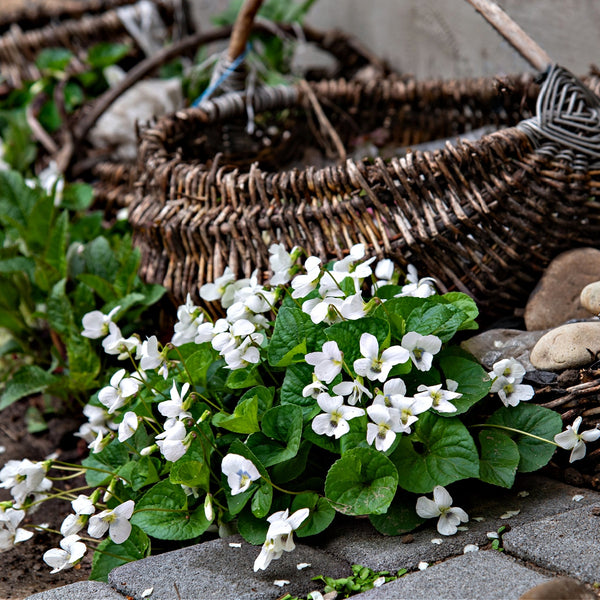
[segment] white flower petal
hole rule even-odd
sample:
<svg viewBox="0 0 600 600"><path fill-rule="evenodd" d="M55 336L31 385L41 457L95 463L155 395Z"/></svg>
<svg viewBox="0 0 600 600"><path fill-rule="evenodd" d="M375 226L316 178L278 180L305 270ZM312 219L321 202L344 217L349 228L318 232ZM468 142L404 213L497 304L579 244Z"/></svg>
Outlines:
<svg viewBox="0 0 600 600"><path fill-rule="evenodd" d="M436 486L433 491L433 495L434 501L439 507L452 507L452 498L448 492L444 487L440 486Z"/></svg>
<svg viewBox="0 0 600 600"><path fill-rule="evenodd" d="M440 515L440 511L437 504L432 500L424 496L422 496L417 499L416 507L416 511L419 516L426 519L438 517Z"/></svg>

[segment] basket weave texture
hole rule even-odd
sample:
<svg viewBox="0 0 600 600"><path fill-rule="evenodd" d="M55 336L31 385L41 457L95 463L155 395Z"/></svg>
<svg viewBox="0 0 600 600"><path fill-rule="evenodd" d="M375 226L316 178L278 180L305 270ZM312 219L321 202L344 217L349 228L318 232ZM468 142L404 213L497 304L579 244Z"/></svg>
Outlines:
<svg viewBox="0 0 600 600"><path fill-rule="evenodd" d="M52 20L47 24L24 31L19 27L13 27L0 37L0 70L7 86L11 88L20 88L25 81L34 81L42 76L35 64L35 60L39 52L44 48L61 47L71 50L80 59L92 44L104 41L130 43L134 49L138 46L128 32L119 16L118 10L121 5L133 4L133 0L97 0L93 2L89 1L82 3L83 8L89 5L90 12L59 20ZM174 17L174 4L169 0L153 0L153 4L157 6L165 23L172 25ZM99 7L105 6L101 13ZM141 52L137 58L142 58Z"/></svg>
<svg viewBox="0 0 600 600"><path fill-rule="evenodd" d="M176 301L183 301L188 292L198 302L198 287L217 278L228 264L239 277L268 271L268 246L281 241L289 248L297 244L325 260L342 257L353 244L363 242L379 257L388 256L400 265L415 264L421 273L437 277L441 290L461 290L475 297L491 316L505 314L523 303L545 266L555 255L573 246L597 245L600 238L600 204L594 197L600 190L600 169L589 164L586 157L553 141L534 144L526 128L514 126L533 115L540 86L526 75L506 78L450 81L402 81L391 78L368 83L325 81L310 86L329 121L347 148L358 138L377 135L399 146L412 146L428 140L456 136L487 124L501 129L474 141L460 141L431 152L413 152L387 159L353 160L322 167L287 168L280 163L301 159L306 148L326 148L327 136L318 125L304 87L263 89L253 99L257 125L273 134L266 143L255 136L247 140L249 151L229 150L228 128L247 121L245 97L233 94L166 117L142 132L138 157L141 180L130 214L135 243L143 250L141 273L145 280L164 284ZM588 76L584 82L598 94L600 79Z"/></svg>

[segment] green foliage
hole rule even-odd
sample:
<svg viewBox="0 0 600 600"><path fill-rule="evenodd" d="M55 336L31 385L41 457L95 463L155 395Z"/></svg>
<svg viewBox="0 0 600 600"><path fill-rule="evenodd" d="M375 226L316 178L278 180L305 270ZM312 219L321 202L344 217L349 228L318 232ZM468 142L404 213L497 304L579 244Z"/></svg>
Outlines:
<svg viewBox="0 0 600 600"><path fill-rule="evenodd" d="M252 50L245 58L246 63L253 69L262 83L269 85L284 84L289 81L296 41L292 38L262 33L252 33L249 40ZM261 18L276 23L301 23L316 0L267 0L261 7L258 14ZM186 69L187 73L183 75L182 82L185 95L191 101L196 100L209 85L215 62L201 49L195 59L195 66L191 69ZM242 0L231 0L226 10L212 18L213 24L221 26L234 24L242 4ZM183 70L182 62L178 60L163 67L161 71L161 77L179 76Z"/></svg>
<svg viewBox="0 0 600 600"><path fill-rule="evenodd" d="M488 419L487 424L491 426L495 426L513 440L517 447L520 457L517 469L521 472L532 472L546 465L554 453L554 447L543 440L553 440L555 435L562 430L562 420L559 414L552 410L535 405L522 403L515 407L503 407L499 409Z"/></svg>
<svg viewBox="0 0 600 600"><path fill-rule="evenodd" d="M125 44L109 42L101 42L90 47L87 54L87 70L77 69L77 75L70 74L69 67L75 57L71 51L63 47L43 48L36 57L35 64L43 75L38 81L25 83L22 89L14 91L0 102L0 137L3 141L4 149L3 159L12 168L25 175L31 175L32 166L37 156L37 147L26 118L26 112L35 100L42 103L36 111L38 122L49 134L56 133L63 125L62 113L70 115L84 104L97 97L109 87L103 73L104 68L118 63L130 53L131 47ZM60 94L55 93L58 83L63 87ZM62 106L56 104L58 97L63 99Z"/></svg>
<svg viewBox="0 0 600 600"><path fill-rule="evenodd" d="M403 436L390 458L398 470L403 476L398 484L406 490L417 493L426 493L432 491L436 485L445 485L461 479L479 476L479 458L473 439L464 424L457 418L444 418L431 413L424 413L415 424L414 436Z"/></svg>
<svg viewBox="0 0 600 600"><path fill-rule="evenodd" d="M123 544L115 544L110 538L105 540L100 543L92 561L92 568L89 579L107 582L110 571L117 567L130 562L144 558L150 554L150 541L147 535L140 528L133 526L132 531L128 539Z"/></svg>
<svg viewBox="0 0 600 600"><path fill-rule="evenodd" d="M136 505L136 510L131 519L131 523L138 526L149 535L155 538L163 540L188 540L198 537L206 531L211 522L206 519L202 506L192 510L188 509L188 502L187 497L180 485L175 485L168 481L161 481L153 486L144 494Z"/></svg>
<svg viewBox="0 0 600 600"><path fill-rule="evenodd" d="M382 454L371 448L357 448L349 451L334 463L329 470L325 484L325 491L326 497L340 513L351 515L358 515L381 514L385 512L392 500L398 484L398 473L392 462Z"/></svg>
<svg viewBox="0 0 600 600"><path fill-rule="evenodd" d="M352 595L359 594L373 588L373 584L377 579L384 578L384 583L388 583L399 578L407 573L407 569L401 569L394 575L387 571L374 571L373 569L359 565L352 565L352 575L348 577L336 579L326 576L321 575L313 578L314 581L320 581L325 584L324 593L336 592L346 598ZM280 600L286 600L285 597Z"/></svg>
<svg viewBox="0 0 600 600"><path fill-rule="evenodd" d="M81 336L83 315L94 310L102 310L121 304L122 314L135 319L163 294L162 288L143 284L138 277L139 252L132 248L130 238L109 230L91 239L82 239L78 227L91 203L93 195L91 187L81 183L64 185L62 199L56 183L51 190L45 190L39 185L29 186L17 171L0 171L0 287L3 291L0 301L0 325L10 336L12 353L14 361L10 370L3 374L4 386L0 391L0 410L26 396L46 391L65 400L78 397L98 387L101 361L90 340Z"/></svg>

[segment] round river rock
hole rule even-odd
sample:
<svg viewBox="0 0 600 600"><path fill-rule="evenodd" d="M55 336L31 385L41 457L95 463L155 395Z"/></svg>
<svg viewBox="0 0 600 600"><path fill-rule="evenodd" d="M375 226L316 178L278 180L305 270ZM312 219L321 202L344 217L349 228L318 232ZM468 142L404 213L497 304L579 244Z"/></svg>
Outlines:
<svg viewBox="0 0 600 600"><path fill-rule="evenodd" d="M539 339L530 354L530 361L537 369L553 371L586 366L595 361L600 349L600 321L590 321L566 324L551 330Z"/></svg>
<svg viewBox="0 0 600 600"><path fill-rule="evenodd" d="M567 321L574 319L585 319L589 317L589 312L580 304L580 295L583 288L587 285L598 280L600 275L600 249L588 247L570 250L559 255L551 262L529 299L525 311L524 318L527 330L531 331L547 329L561 325Z"/></svg>
<svg viewBox="0 0 600 600"><path fill-rule="evenodd" d="M582 291L580 297L581 305L592 314L596 315L600 314L600 281L596 281L585 286Z"/></svg>

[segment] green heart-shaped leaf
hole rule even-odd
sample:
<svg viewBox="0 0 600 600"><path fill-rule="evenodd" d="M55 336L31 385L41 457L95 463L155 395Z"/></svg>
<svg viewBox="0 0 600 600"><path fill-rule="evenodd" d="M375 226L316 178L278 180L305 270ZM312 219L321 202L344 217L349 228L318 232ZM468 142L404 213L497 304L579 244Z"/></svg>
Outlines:
<svg viewBox="0 0 600 600"><path fill-rule="evenodd" d="M389 457L402 475L399 485L406 490L417 493L427 493L432 491L436 485L444 486L455 481L471 477L479 477L479 458L474 441L466 428L459 419L440 417L432 413L423 413L414 425L414 433L409 436L402 436L395 451ZM418 442L418 447L413 443Z"/></svg>
<svg viewBox="0 0 600 600"><path fill-rule="evenodd" d="M490 429L487 428L479 433L479 438L481 449L480 472L480 479L488 483L508 488L512 488L520 459L520 454L517 444L507 435L500 430Z"/></svg>
<svg viewBox="0 0 600 600"><path fill-rule="evenodd" d="M505 434L511 437L517 445L520 455L520 460L518 468L519 472L530 472L541 468L549 461L555 450L555 446L552 442L554 436L562 431L562 419L557 412L537 405L521 403L515 407L503 407L498 410L488 419L487 423L519 431L502 430ZM550 444L518 432L521 431L526 432L547 440Z"/></svg>
<svg viewBox="0 0 600 600"><path fill-rule="evenodd" d="M380 514L385 512L393 499L398 483L398 473L394 465L386 456L371 448L357 448L347 452L330 467L325 482L325 495L337 511L344 514L353 515Z"/></svg>

